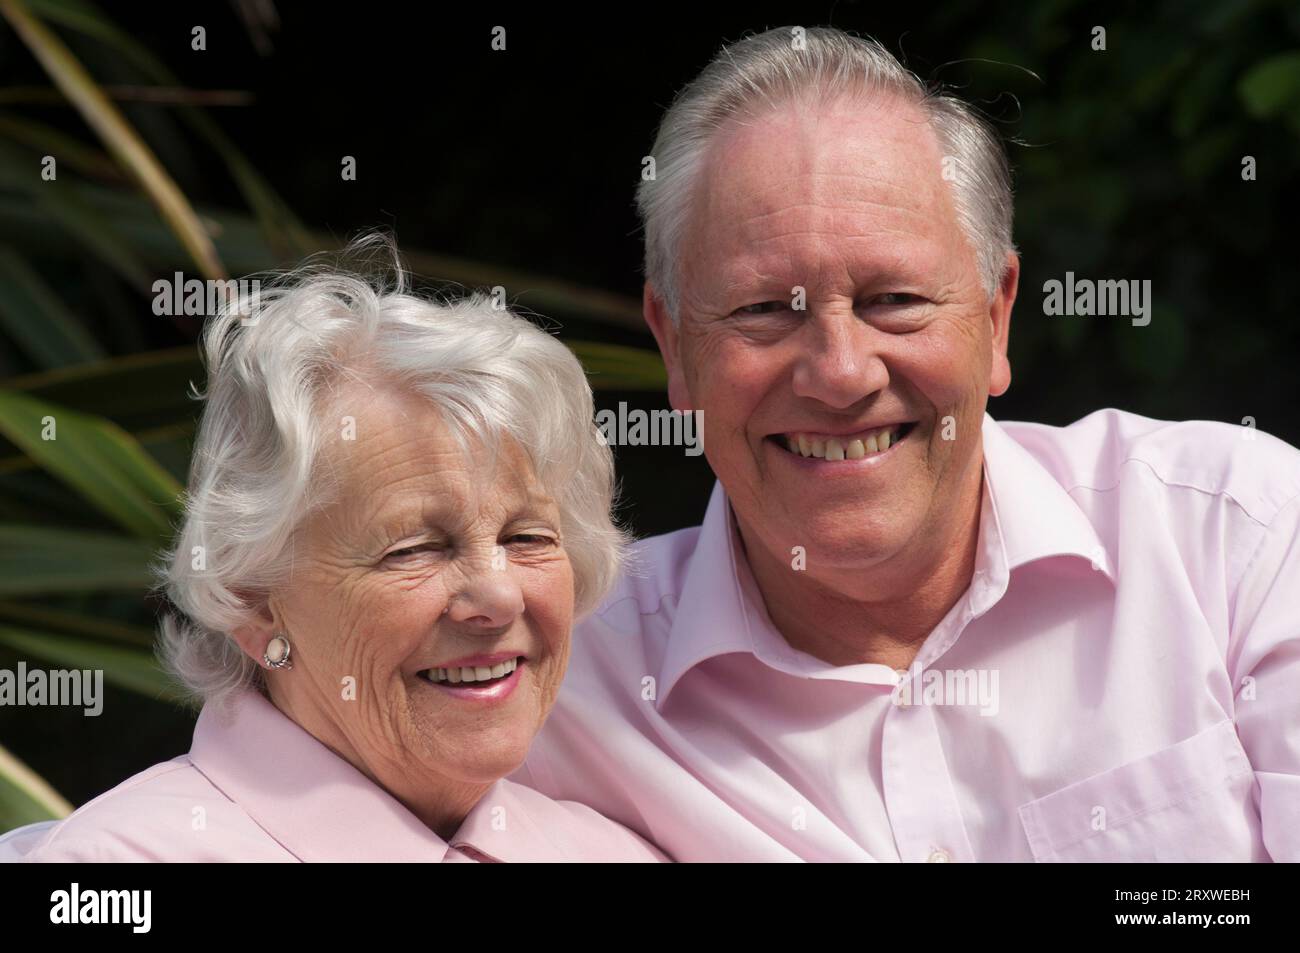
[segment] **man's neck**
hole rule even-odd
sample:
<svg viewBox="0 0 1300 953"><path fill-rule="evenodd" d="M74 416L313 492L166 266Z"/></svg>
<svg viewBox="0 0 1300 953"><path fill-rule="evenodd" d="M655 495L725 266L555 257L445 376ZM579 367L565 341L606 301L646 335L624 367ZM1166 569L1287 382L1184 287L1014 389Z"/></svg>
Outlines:
<svg viewBox="0 0 1300 953"><path fill-rule="evenodd" d="M836 666L866 663L884 664L898 671L909 667L926 638L969 588L976 560L984 477L979 466L958 508L963 518L952 522L948 533L920 533L925 549L891 558L889 566L829 574L791 570L788 560L775 559L757 539L749 539L737 520L744 552L769 614L778 631L792 647Z"/></svg>

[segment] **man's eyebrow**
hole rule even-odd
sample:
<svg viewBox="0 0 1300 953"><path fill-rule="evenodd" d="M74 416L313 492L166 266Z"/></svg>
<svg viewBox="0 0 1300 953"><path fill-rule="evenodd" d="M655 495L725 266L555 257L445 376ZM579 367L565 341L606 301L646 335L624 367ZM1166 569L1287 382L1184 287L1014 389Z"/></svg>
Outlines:
<svg viewBox="0 0 1300 953"><path fill-rule="evenodd" d="M730 296L743 293L759 285L779 280L779 276L768 272L757 270L744 264L738 265L734 264L730 266L725 265L718 270L719 282L717 289L723 296Z"/></svg>
<svg viewBox="0 0 1300 953"><path fill-rule="evenodd" d="M798 285L810 289L818 286L822 269L808 269L801 275L788 261L782 262L777 259L757 263L752 259L741 258L724 264L717 269L718 280L716 291L720 296L731 297L767 287L779 287L783 293L788 293L793 286ZM927 259L888 253L874 256L852 258L848 263L858 284L898 281L914 281L934 271L934 264ZM844 263L836 262L834 266L842 268Z"/></svg>
<svg viewBox="0 0 1300 953"><path fill-rule="evenodd" d="M718 266L715 273L720 276L720 287L724 290L739 288L748 288L765 282L784 281L797 274L796 267L787 256L772 253L756 254L741 253L723 261Z"/></svg>

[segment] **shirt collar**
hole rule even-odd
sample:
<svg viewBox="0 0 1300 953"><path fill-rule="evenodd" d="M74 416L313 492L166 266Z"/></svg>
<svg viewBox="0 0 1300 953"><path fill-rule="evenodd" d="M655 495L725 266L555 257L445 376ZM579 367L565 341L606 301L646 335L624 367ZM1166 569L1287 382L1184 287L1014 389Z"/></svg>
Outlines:
<svg viewBox="0 0 1300 953"><path fill-rule="evenodd" d="M1006 567L1012 570L1036 561L1057 557L1078 557L1084 559L1114 583L1116 576L1110 555L1085 513L1047 468L986 413L982 430L986 495L991 504L994 526L993 536L1000 540Z"/></svg>
<svg viewBox="0 0 1300 953"><path fill-rule="evenodd" d="M688 670L710 658L731 653L749 653L776 669L811 678L842 678L858 672L864 680L891 683L894 673L884 665L833 666L789 646L773 626L743 552L730 504L720 481L716 481L678 601L661 670L655 704L661 709L676 683ZM1036 561L1061 556L1084 558L1114 582L1114 573L1105 548L1082 510L1045 468L986 413L982 424L984 483L975 574L969 594L973 616L983 615L1008 589L1011 571Z"/></svg>
<svg viewBox="0 0 1300 953"><path fill-rule="evenodd" d="M257 691L249 689L234 696L224 706L206 705L198 716L190 756L197 769L295 857L308 862L442 862L450 847L399 801L294 722ZM470 812L449 845L475 859L516 862L566 859L567 849L552 840L535 815L552 802L535 792L503 779L496 782Z"/></svg>
<svg viewBox="0 0 1300 953"><path fill-rule="evenodd" d="M741 588L740 562L744 559L735 543L730 503L720 481L716 482L691 556L673 619L655 696L655 707L661 709L679 678L693 667L712 657L737 652L754 652L746 597Z"/></svg>

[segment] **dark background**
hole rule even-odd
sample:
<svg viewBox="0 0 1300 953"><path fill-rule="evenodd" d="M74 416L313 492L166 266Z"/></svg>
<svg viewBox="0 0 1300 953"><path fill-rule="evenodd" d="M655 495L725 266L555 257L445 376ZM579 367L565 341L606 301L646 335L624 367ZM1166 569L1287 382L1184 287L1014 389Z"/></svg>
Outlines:
<svg viewBox="0 0 1300 953"><path fill-rule="evenodd" d="M723 43L774 25L830 25L878 37L923 79L944 82L981 107L1008 139L1017 192L1016 238L1024 266L1011 335L1013 387L989 406L994 417L1064 424L1105 406L1161 418L1243 421L1299 444L1293 226L1300 131L1300 5L1277 2L1095 4L1066 1L1035 4L746 4L733 13L698 4L564 9L444 4L276 4L279 25L264 23L266 49L233 6L218 4L108 4L99 10L167 65L189 89L243 91L241 104L204 107L308 228L340 242L373 225L392 228L401 245L481 266L431 277L473 283L472 276L524 272L615 294L611 315L545 313L563 337L653 347L634 319L640 292L641 243L632 197L662 109ZM59 709L0 710L0 740L76 805L152 763L187 750L191 723L179 709L114 688L97 720ZM53 221L0 215L0 244L22 248L110 355L193 344L197 324L154 317L147 296L93 262ZM625 517L642 536L699 523L713 479L703 459L655 448L618 448ZM193 202L207 209L241 209L245 204L222 157L187 138L168 106L123 102L122 108ZM1127 318L1043 316L1041 285L1070 271L1081 277L1151 279L1156 310L1149 327L1132 327ZM100 84L141 82L130 61L91 36L58 30ZM50 86L50 80L13 32L0 21L0 72L7 90ZM17 94L1 105L94 143L75 110ZM39 367L0 330L0 386ZM599 406L666 407L661 392L603 389ZM158 606L136 593L111 602L113 612L147 625ZM357 181L340 180L340 158L356 156ZM506 26L507 51L491 51L491 29ZM207 51L191 50L190 29L207 28ZM1257 160L1257 180L1241 180L1241 158ZM1107 30L1105 52L1090 49L1096 24ZM185 455L164 456L183 480ZM16 655L0 649L0 666L13 667ZM93 595L80 608L107 604Z"/></svg>

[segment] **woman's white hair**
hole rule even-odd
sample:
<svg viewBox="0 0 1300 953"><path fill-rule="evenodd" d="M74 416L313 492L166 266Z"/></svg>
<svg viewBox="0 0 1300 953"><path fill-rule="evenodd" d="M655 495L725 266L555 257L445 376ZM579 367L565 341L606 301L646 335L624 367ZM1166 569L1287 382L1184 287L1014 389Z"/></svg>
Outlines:
<svg viewBox="0 0 1300 953"><path fill-rule="evenodd" d="M611 588L624 562L627 536L611 519L615 482L612 452L596 435L591 391L579 361L559 340L480 293L442 300L415 295L391 239L373 232L350 245L338 263L318 256L297 268L271 276L209 321L203 340L209 383L192 459L184 521L173 548L157 569L161 585L180 614L168 613L161 624L159 655L164 666L198 701L218 702L244 686L261 684L262 671L227 634L249 621L288 574L293 533L307 514L329 502L332 483L321 461L321 446L339 434L343 423L332 413L332 398L347 381L400 388L427 399L464 447L476 440L495 451L507 437L523 448L540 482L557 501L565 545L574 573L576 615L591 611Z"/></svg>
<svg viewBox="0 0 1300 953"><path fill-rule="evenodd" d="M946 155L953 158L944 175L950 182L960 226L975 252L984 291L991 299L1003 277L1007 253L1016 249L1012 241L1013 202L1010 171L1001 140L989 124L964 101L927 86L876 40L857 37L834 28L782 28L773 29L723 47L695 79L680 91L661 120L651 154L655 161L655 175L640 182L636 199L645 234L645 275L675 323L680 319L680 246L693 207L702 161L715 132L733 119L751 119L811 95L826 103L847 96L868 99L895 96L924 110Z"/></svg>

